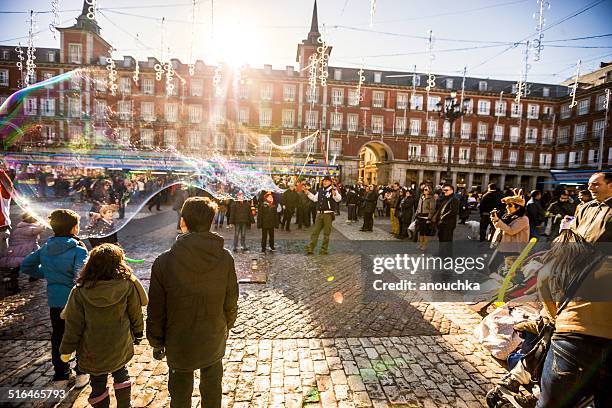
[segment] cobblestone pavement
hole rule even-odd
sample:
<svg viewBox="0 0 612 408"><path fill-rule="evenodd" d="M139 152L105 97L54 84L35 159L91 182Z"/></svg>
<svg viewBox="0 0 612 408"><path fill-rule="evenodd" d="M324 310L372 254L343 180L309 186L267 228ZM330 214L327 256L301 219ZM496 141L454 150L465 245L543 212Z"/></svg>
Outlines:
<svg viewBox="0 0 612 408"><path fill-rule="evenodd" d="M307 256L302 253L309 231L277 232L277 252L263 254L254 251L235 254L236 264L242 275L251 273L254 265L265 278L266 284L246 283L240 286L239 315L236 327L232 331L224 361L225 373L223 383L224 407L298 407L302 406L343 407L438 407L485 406L483 396L504 370L470 335L480 318L462 303L428 303L412 297L400 302L366 301L359 273L360 255L344 252L351 241L363 239L393 239L388 233L388 220L377 219L374 233L359 233L360 225L347 224L343 215L335 221L330 256ZM21 277L22 293L0 300L0 352L3 356L0 374L0 386L51 388L50 327L43 281L30 283ZM136 265L135 271L147 286L150 267L156 255L169 247L176 236L175 213L166 212L136 218L119 236L129 257L146 261ZM169 405L166 363L153 360L150 347L144 344L136 347L136 354L128 368L134 382L133 405L139 407L156 407ZM88 387L83 390L72 390L58 406L87 406ZM248 245L255 250L259 249L259 231L254 228L248 234ZM219 232L226 237L226 247L230 247L233 231L224 229ZM199 406L199 399L195 395L192 406ZM465 234L460 225L456 234Z"/></svg>

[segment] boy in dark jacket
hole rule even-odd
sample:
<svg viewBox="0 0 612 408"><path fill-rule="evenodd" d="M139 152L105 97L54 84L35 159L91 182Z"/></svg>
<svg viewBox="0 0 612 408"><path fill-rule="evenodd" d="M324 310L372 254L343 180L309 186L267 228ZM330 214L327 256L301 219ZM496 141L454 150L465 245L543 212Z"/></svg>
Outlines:
<svg viewBox="0 0 612 408"><path fill-rule="evenodd" d="M200 369L200 393L203 407L221 407L222 389L221 384L223 372L222 359L224 355L229 331L233 326L237 317L238 286L233 257L225 248L222 236L209 232L217 206L206 197L193 197L186 200L181 211L181 228L184 233L178 237L174 245L156 259L152 267L146 325L146 336L153 349L153 357L161 361L165 353L169 370L168 386L172 407L190 407L193 388L193 371Z"/></svg>
<svg viewBox="0 0 612 408"><path fill-rule="evenodd" d="M270 251L275 251L274 240L274 229L278 226L276 214L277 212L275 201L272 192L266 192L263 197L263 199L258 211L257 222L257 228L262 229L261 248L261 252L266 253L267 241L269 240Z"/></svg>
<svg viewBox="0 0 612 408"><path fill-rule="evenodd" d="M73 211L66 209L53 210L49 216L49 223L55 234L42 247L25 258L20 267L22 272L36 278L43 278L47 280L47 293L52 329L51 347L52 351L52 361L55 372L53 381L64 381L69 380L70 372L69 364L61 361L59 349L66 325L60 315L67 302L71 290L78 275L85 263L88 255L86 247L78 238L80 216ZM88 384L88 376L77 371L76 386L81 388Z"/></svg>

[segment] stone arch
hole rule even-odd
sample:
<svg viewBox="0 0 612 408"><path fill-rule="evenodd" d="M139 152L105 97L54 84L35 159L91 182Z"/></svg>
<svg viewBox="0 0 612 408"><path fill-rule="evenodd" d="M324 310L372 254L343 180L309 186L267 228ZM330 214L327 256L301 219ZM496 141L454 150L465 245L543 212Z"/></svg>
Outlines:
<svg viewBox="0 0 612 408"><path fill-rule="evenodd" d="M359 150L359 164L358 179L366 184L384 184L388 183L391 176L391 171L390 164L394 159L393 152L389 146L382 141L374 140L370 140L363 144Z"/></svg>

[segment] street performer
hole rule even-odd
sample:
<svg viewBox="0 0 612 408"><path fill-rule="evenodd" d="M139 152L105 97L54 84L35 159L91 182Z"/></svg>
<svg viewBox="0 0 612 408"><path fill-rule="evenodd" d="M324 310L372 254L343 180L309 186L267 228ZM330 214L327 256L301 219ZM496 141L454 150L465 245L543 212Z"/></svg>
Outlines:
<svg viewBox="0 0 612 408"><path fill-rule="evenodd" d="M331 177L327 176L323 180L323 185L316 194L312 194L309 190L305 190L306 194L311 201L316 202L317 214L313 231L311 235L311 239L310 243L306 248L306 253L309 255L313 254L318 242L319 235L323 228L324 236L319 253L321 255L328 255L329 238L332 230L332 222L335 217L335 203L332 202L332 199L337 203L341 201L341 195L336 187L332 185L332 181Z"/></svg>

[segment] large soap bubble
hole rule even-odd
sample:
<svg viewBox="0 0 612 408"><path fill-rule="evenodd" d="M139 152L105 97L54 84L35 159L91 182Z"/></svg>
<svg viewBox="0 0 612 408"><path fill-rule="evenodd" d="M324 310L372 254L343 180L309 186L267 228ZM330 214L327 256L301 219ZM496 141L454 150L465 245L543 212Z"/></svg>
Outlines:
<svg viewBox="0 0 612 408"><path fill-rule="evenodd" d="M81 217L81 236L85 238L104 237L115 233L134 217L155 195L162 194L172 199L189 194L206 194L219 199L232 199L241 191L249 200L264 190L281 190L306 175L322 175L327 169L307 163L319 137L318 132L310 133L293 143L275 144L269 133L261 133L234 123L224 122L225 132L216 131L218 119L213 112L223 112L218 106L228 105L225 99L201 99L210 103L211 118L208 122L196 120L202 115L195 109L172 118L171 112L183 104L178 96L168 95L166 99L166 112L156 112L154 98L132 98L131 81L127 86L121 76L118 88L109 86L107 71L98 69L78 69L34 84L11 95L0 107L0 142L2 146L0 165L9 175L14 186L13 199L20 207L45 224L51 210L62 208L74 209ZM178 127L183 126L183 139L178 137ZM188 125L182 122L181 116L189 116ZM116 89L117 96L109 93L110 88ZM165 86L164 80L153 85Z"/></svg>

